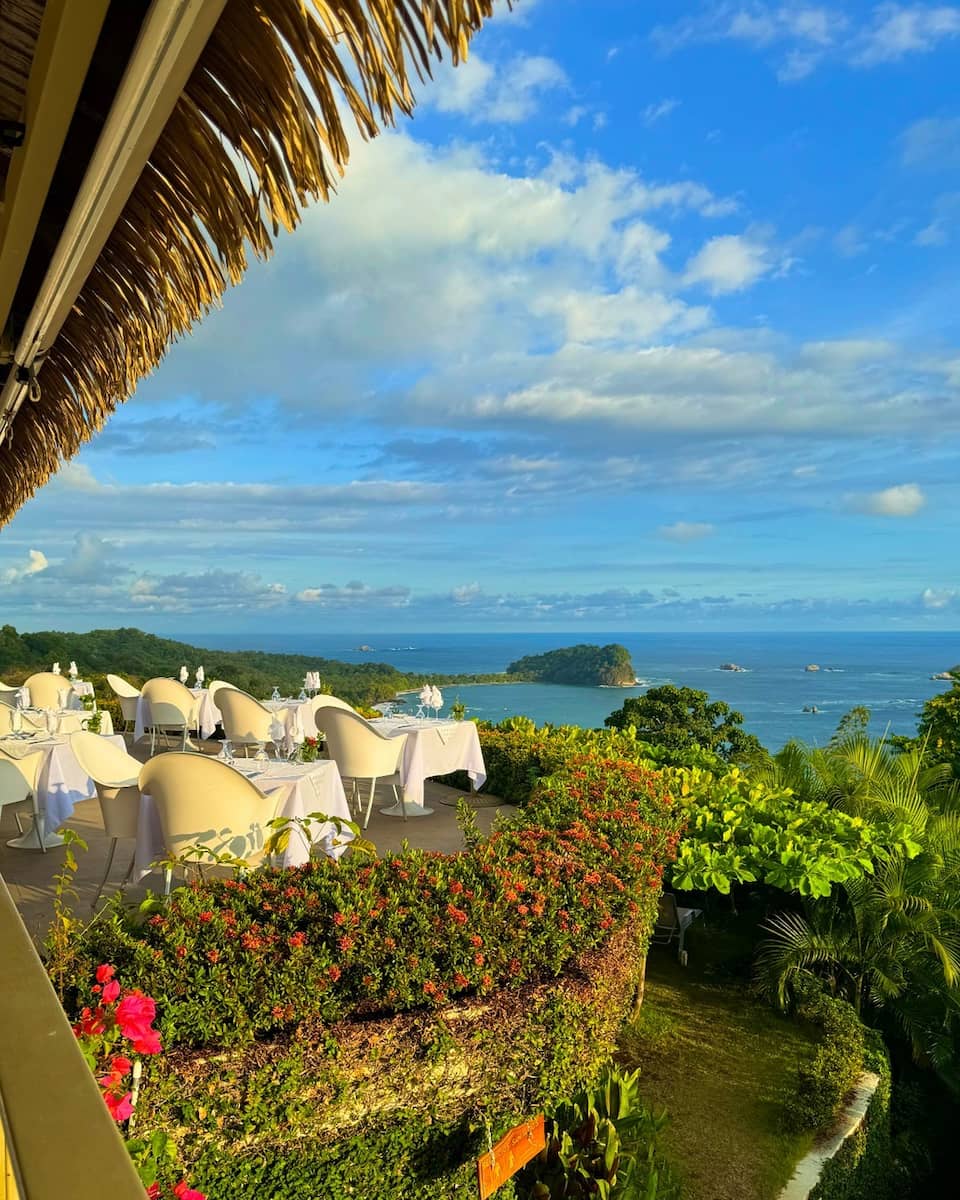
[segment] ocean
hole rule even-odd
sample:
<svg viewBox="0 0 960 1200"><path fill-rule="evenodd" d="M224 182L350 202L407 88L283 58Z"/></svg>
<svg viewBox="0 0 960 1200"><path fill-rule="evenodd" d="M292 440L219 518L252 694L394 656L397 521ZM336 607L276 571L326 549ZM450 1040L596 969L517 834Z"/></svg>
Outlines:
<svg viewBox="0 0 960 1200"><path fill-rule="evenodd" d="M828 741L840 717L855 704L871 708L871 733L915 733L918 711L929 697L950 686L929 677L960 662L960 633L588 633L379 633L369 630L351 634L172 634L192 643L213 648L308 654L351 662L382 661L410 674L497 673L519 657L574 644L619 642L628 648L642 686L618 689L535 684L474 685L446 688L447 704L460 696L469 714L493 721L518 713L538 721L596 727L629 696L642 694L646 686L669 683L706 690L712 698L723 700L744 714L744 726L773 751L793 737L821 745ZM728 661L746 668L741 674L718 669ZM821 666L817 673L803 670L811 662ZM818 708L818 713L804 713L804 706Z"/></svg>

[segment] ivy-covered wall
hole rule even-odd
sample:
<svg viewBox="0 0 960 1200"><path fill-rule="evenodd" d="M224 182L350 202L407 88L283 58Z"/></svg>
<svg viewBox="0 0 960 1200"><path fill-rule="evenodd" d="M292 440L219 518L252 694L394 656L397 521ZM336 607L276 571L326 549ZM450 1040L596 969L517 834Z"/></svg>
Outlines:
<svg viewBox="0 0 960 1200"><path fill-rule="evenodd" d="M646 931L638 926L618 931L605 947L574 960L560 978L435 1009L372 1020L352 1019L333 1024L305 1023L285 1038L218 1053L175 1051L151 1065L136 1114L139 1135L160 1129L172 1134L179 1147L179 1169L213 1200L261 1200L265 1197L305 1200L375 1197L379 1200L449 1200L476 1196L476 1156L515 1122L552 1106L594 1078L610 1055L643 973ZM513 1196L510 1184L497 1195Z"/></svg>

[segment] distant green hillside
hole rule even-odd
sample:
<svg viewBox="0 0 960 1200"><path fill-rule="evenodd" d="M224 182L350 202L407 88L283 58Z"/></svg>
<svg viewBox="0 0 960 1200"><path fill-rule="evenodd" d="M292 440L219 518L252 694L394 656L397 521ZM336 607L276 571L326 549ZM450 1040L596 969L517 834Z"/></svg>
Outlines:
<svg viewBox="0 0 960 1200"><path fill-rule="evenodd" d="M583 686L626 686L634 683L636 675L629 653L621 644L601 646L582 644L537 655L523 657L508 666L506 675L542 682Z"/></svg>
<svg viewBox="0 0 960 1200"><path fill-rule="evenodd" d="M46 669L58 659L65 672L70 660L75 660L83 677L90 678L110 672L122 675L138 685L151 676L175 676L184 663L192 675L198 665L203 665L207 681L220 677L257 696L269 695L275 685L285 694L297 693L307 670L319 672L325 689L355 704L367 705L392 698L397 692L422 686L426 682L442 684L503 680L503 675L472 676L408 675L387 664L372 662L353 664L313 656L205 649L127 628L76 633L49 631L21 634L11 625L0 627L0 675L6 683L17 683L34 671Z"/></svg>

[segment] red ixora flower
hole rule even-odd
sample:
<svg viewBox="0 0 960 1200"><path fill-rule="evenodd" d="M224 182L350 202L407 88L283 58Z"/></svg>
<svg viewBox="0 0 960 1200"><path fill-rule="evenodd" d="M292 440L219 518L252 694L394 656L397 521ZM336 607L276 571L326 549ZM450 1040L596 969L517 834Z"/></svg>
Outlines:
<svg viewBox="0 0 960 1200"><path fill-rule="evenodd" d="M305 932L299 931L288 938L288 943L291 948L299 948L305 946L307 941L307 936Z"/></svg>

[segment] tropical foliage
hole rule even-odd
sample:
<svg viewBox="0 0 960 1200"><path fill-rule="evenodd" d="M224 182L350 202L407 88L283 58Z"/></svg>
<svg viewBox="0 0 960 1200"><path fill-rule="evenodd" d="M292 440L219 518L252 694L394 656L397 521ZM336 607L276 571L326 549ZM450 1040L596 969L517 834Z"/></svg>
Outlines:
<svg viewBox="0 0 960 1200"><path fill-rule="evenodd" d="M743 715L722 701L711 700L708 693L693 688L664 685L648 689L642 696L628 698L620 709L610 714L604 722L609 727L622 730L632 728L638 738L672 754L684 755L694 748L707 751L731 762L756 761L766 754L757 738L742 729Z"/></svg>

